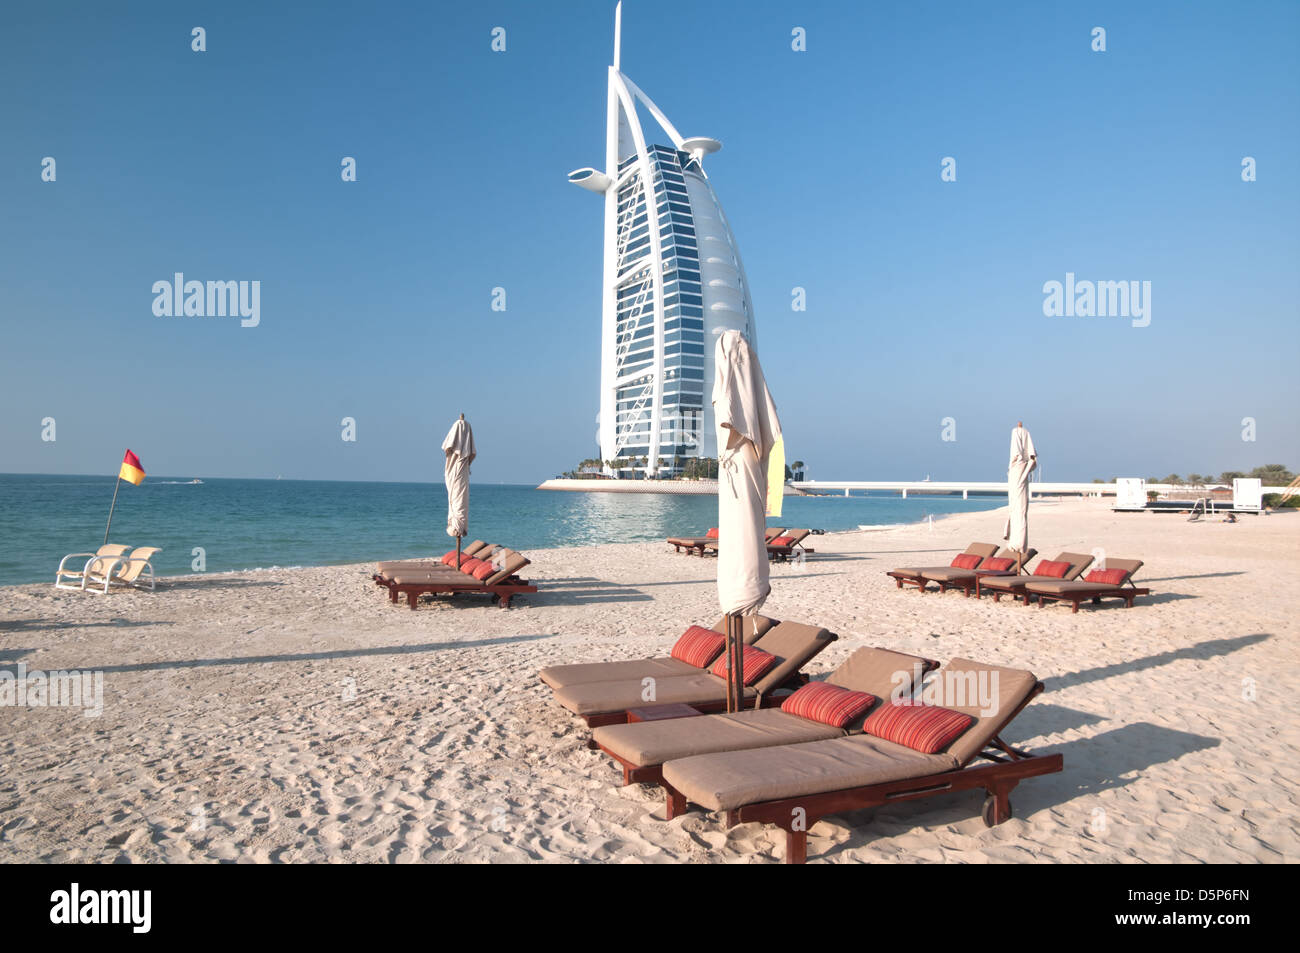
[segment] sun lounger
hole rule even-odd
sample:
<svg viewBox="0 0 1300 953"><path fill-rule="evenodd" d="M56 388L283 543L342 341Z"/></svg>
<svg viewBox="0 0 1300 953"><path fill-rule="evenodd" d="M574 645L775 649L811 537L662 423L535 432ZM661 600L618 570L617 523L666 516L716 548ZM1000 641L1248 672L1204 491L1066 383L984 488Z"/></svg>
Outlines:
<svg viewBox="0 0 1300 953"><path fill-rule="evenodd" d="M508 608L511 598L518 594L538 592L537 587L518 577L519 570L530 564L529 560L513 550L505 549L495 555L488 565L495 570L479 579L466 570L466 563L459 570L447 566L395 571L379 583L389 589L390 602L397 603L404 594L412 611L417 607L420 595L441 593L486 593L498 600L502 608Z"/></svg>
<svg viewBox="0 0 1300 953"><path fill-rule="evenodd" d="M1001 595L1011 595L1013 599L1024 597L1025 587L1029 582L1053 577L1033 574L1022 574L1010 576L983 575L977 579L975 591L978 599L986 593L992 594L995 601L1000 601ZM1093 562L1092 555L1066 552L1061 552L1051 562L1069 564L1062 579L1074 580ZM1041 562L1039 569L1045 565ZM1025 606L1030 604L1026 599Z"/></svg>
<svg viewBox="0 0 1300 953"><path fill-rule="evenodd" d="M662 779L662 766L667 761L702 754L840 738L860 730L869 708L842 727L775 708L758 708L732 713L608 725L594 729L593 742L621 765L624 785L635 782L659 783ZM875 697L875 706L893 697L909 697L923 675L938 666L933 661L880 648L862 648L853 653L824 683Z"/></svg>
<svg viewBox="0 0 1300 953"><path fill-rule="evenodd" d="M675 549L679 554L684 549L689 554L696 551L701 557L708 551L716 554L719 540L717 527L709 529L709 535L701 537L676 537L668 538L667 542L675 547ZM765 532L765 540L770 541L786 532L783 528L767 528Z"/></svg>
<svg viewBox="0 0 1300 953"><path fill-rule="evenodd" d="M442 557L427 559L417 559L382 561L377 564L376 575L385 576L392 571L426 568L432 569L442 565L448 565L445 560L454 555L456 550L452 549ZM480 540L476 540L461 548L462 557L472 557L478 555L480 551L491 545Z"/></svg>
<svg viewBox="0 0 1300 953"><path fill-rule="evenodd" d="M806 554L815 551L803 546L803 542L812 531L808 529L796 529L774 537L769 537L767 550L769 559L782 562L786 561L794 555L797 549Z"/></svg>
<svg viewBox="0 0 1300 953"><path fill-rule="evenodd" d="M728 827L748 822L771 823L787 831L786 863L805 861L807 832L821 817L954 791L983 788L987 793L982 816L988 827L1011 818L1010 792L1024 778L1062 771L1062 755L1034 755L1005 743L1000 737L1005 728L1044 687L1030 672L956 659L931 678L951 673L958 680L983 680L992 696L993 674L997 674L997 695L974 705L947 704L942 707L971 716L972 724L940 751L928 753L866 733L843 738L774 747L699 755L667 762L663 767L663 783L673 801L673 813L681 813L689 801L713 811L725 812ZM990 764L971 764L979 757Z"/></svg>
<svg viewBox="0 0 1300 953"><path fill-rule="evenodd" d="M627 679L639 682L644 677L662 678L666 676L699 674L701 668L671 656L661 656L652 658L548 666L539 672L540 679L553 689L584 683ZM756 614L752 622L747 618L744 625L744 641L749 645L777 624L775 620ZM711 629L718 634L725 635L725 615ZM719 644L717 651L705 664L712 665L724 649Z"/></svg>
<svg viewBox="0 0 1300 953"><path fill-rule="evenodd" d="M113 559L98 559L85 572L82 578L82 589L107 595L111 586L156 589L156 582L151 560L152 556L162 549L157 547L137 547L128 555L124 554Z"/></svg>
<svg viewBox="0 0 1300 953"><path fill-rule="evenodd" d="M1072 603L1072 612L1077 613L1081 602L1088 600L1095 604L1106 598L1118 598L1124 600L1126 608L1131 608L1136 597L1149 594L1149 588L1137 588L1131 578L1143 564L1142 560L1106 557L1105 569L1092 571L1082 580L1030 580L1025 587L1025 598L1030 601L1036 600L1040 608L1048 600ZM1098 578L1107 573L1113 574L1114 579Z"/></svg>
<svg viewBox="0 0 1300 953"><path fill-rule="evenodd" d="M683 704L706 712L725 711L727 680L702 667L696 673L655 678L650 693L640 678L623 678L566 685L555 690L554 697L558 703L582 718L591 727L628 722L628 710L648 705ZM782 699L774 692L804 681L799 670L838 637L823 628L786 621L777 624L752 643L753 647L776 657L776 661L766 673L744 689L745 708L779 704Z"/></svg>
<svg viewBox="0 0 1300 953"><path fill-rule="evenodd" d="M73 553L63 557L56 571L56 589L83 590L86 575L92 571L103 574L110 571L108 567L112 561L127 551L130 547L125 545L107 544L95 552Z"/></svg>
<svg viewBox="0 0 1300 953"><path fill-rule="evenodd" d="M961 589L966 597L970 596L980 578L987 577L1005 577L1017 575L1016 571L1017 561L1022 567L1035 557L1038 551L1031 548L1022 555L1013 549L1005 548L994 556L986 558L974 569L951 567L924 570L921 574L923 581L937 583L941 594L950 589Z"/></svg>
<svg viewBox="0 0 1300 953"><path fill-rule="evenodd" d="M897 588L903 588L904 584L912 585L921 591L925 591L927 583L924 576L927 572L937 571L951 567L945 566L918 567L901 568L889 571L885 574L895 579ZM960 556L973 556L978 558L979 562L974 564L972 568L977 568L985 559L995 556L999 547L995 544L972 543Z"/></svg>
<svg viewBox="0 0 1300 953"><path fill-rule="evenodd" d="M675 551L680 553L684 548L688 555L694 552L703 557L705 546L710 543L716 543L718 531L715 526L708 531L708 535L700 537L676 537L668 538L667 542L675 547Z"/></svg>

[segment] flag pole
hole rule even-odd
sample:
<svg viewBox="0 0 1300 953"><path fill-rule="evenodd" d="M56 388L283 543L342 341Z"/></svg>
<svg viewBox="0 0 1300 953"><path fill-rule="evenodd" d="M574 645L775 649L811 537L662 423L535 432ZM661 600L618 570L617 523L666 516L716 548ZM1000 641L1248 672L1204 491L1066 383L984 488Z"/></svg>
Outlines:
<svg viewBox="0 0 1300 953"><path fill-rule="evenodd" d="M109 532L111 528L111 521L119 488L120 488L121 476L120 471L115 486L114 493L107 524L104 540L104 545L108 545Z"/></svg>

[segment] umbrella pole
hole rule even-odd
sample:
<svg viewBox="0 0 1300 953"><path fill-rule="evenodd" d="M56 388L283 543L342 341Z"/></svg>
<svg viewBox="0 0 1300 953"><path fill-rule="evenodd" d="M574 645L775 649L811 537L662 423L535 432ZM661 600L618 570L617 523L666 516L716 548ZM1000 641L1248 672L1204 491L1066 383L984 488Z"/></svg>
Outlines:
<svg viewBox="0 0 1300 953"><path fill-rule="evenodd" d="M736 701L735 683L736 675L734 650L738 617L728 612L725 616L725 626L727 663L726 712L731 713L737 710Z"/></svg>
<svg viewBox="0 0 1300 953"><path fill-rule="evenodd" d="M732 661L731 667L734 696L733 710L739 712L742 706L743 686L742 647L743 621L741 616L733 616Z"/></svg>
<svg viewBox="0 0 1300 953"><path fill-rule="evenodd" d="M456 547L456 567L459 568L461 560L461 536L457 535L456 540L457 540Z"/></svg>

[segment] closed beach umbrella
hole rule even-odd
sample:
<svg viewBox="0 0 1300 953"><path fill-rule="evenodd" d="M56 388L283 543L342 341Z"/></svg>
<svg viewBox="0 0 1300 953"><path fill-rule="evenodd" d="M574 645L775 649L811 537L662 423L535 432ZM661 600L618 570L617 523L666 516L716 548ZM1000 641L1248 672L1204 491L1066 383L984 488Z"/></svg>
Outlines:
<svg viewBox="0 0 1300 953"><path fill-rule="evenodd" d="M764 534L768 485L769 454L781 438L780 422L756 354L740 331L730 330L721 333L715 348L715 378L712 396L719 453L718 499L719 552L717 563L717 583L720 606L726 615L729 665L728 710L738 710L744 693L740 670L743 616L755 614L770 593L768 553Z"/></svg>
<svg viewBox="0 0 1300 953"><path fill-rule="evenodd" d="M1004 534L1008 546L1018 552L1017 571L1023 567L1023 554L1028 548L1028 511L1030 475L1037 465L1036 452L1031 435L1019 421L1011 435L1008 476L1009 515Z"/></svg>
<svg viewBox="0 0 1300 953"><path fill-rule="evenodd" d="M457 537L457 550L459 555L461 538L467 534L468 524L470 466L476 455L472 429L462 414L452 426L442 444L445 455L444 473L448 497L447 535Z"/></svg>

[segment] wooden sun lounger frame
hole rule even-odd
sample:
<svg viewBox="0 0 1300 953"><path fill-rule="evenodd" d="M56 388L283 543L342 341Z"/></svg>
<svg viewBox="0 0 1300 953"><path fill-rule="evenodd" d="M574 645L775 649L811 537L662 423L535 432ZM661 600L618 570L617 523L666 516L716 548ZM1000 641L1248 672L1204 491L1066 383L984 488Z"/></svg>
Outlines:
<svg viewBox="0 0 1300 953"><path fill-rule="evenodd" d="M589 746L602 751L619 764L622 770L623 786L633 783L654 783L668 789L662 775L663 763L647 765L639 764L623 757L593 740ZM922 659L922 677L939 668L940 662L929 659ZM765 697L763 707L776 707L777 702L783 703L788 696L782 695L769 704ZM673 798L669 797L667 807L669 821L675 817ZM698 711L701 706L693 705Z"/></svg>
<svg viewBox="0 0 1300 953"><path fill-rule="evenodd" d="M1026 605L1035 600L1040 608L1045 605L1045 600L1068 602L1072 603L1072 613L1077 613L1082 602L1086 600L1098 605L1103 598L1119 598L1125 601L1125 608L1132 608L1136 596L1150 594L1150 588L1137 587L1129 576L1119 586L1099 591L1092 591L1053 593L1037 593L1025 589Z"/></svg>
<svg viewBox="0 0 1300 953"><path fill-rule="evenodd" d="M1026 573L1014 577L1014 582L1008 578L999 576L987 575L976 579L975 594L977 599L982 597L986 588L993 596L995 602L1000 602L1001 595L1010 595L1014 601L1023 597L1026 608L1030 606L1031 602L1027 597L1026 585L1037 578L1043 578ZM1094 561L1089 558L1080 568L1073 578L1077 578Z"/></svg>
<svg viewBox="0 0 1300 953"><path fill-rule="evenodd" d="M397 604L401 596L405 594L410 610L416 610L420 596L427 594L468 592L473 593L487 593L499 600L501 608L509 608L510 598L520 594L537 593L537 587L515 575L489 586L466 575L464 582L449 575L445 580L431 578L417 582L397 583L390 580L378 583L388 589L391 603Z"/></svg>
<svg viewBox="0 0 1300 953"><path fill-rule="evenodd" d="M908 573L898 570L886 571L886 575L894 579L896 583L896 588L900 589L904 588L904 583L908 583L914 586L921 592L926 592L928 584L934 580L928 580L920 573ZM976 568L978 573L978 566L983 564L990 557L986 556L981 558ZM959 583L950 583L955 588ZM941 584L940 593L945 591ZM939 567L926 567L930 569ZM957 555L965 555L964 552Z"/></svg>
<svg viewBox="0 0 1300 953"><path fill-rule="evenodd" d="M787 562L798 550L804 554L816 553L814 549L803 545L804 540L811 534L811 530L802 530L803 535L789 545L781 546L773 546L769 540L767 548L769 560L777 562Z"/></svg>
<svg viewBox="0 0 1300 953"><path fill-rule="evenodd" d="M1010 792L1025 778L1059 772L1064 768L1062 754L1035 755L1007 744L998 737L1005 728L1044 687L1041 681L1036 683L1022 702L1003 721L978 756L993 763L974 767L966 766L943 773L747 805L726 812L726 827L752 822L773 824L786 832L786 863L801 864L806 861L807 831L821 818L844 812L879 806L897 801L914 800L939 794L983 787L987 793L982 812L984 823L991 828L1011 818ZM685 797L665 782L661 782L667 793L669 819L683 812L687 806ZM802 829L794 830L796 819Z"/></svg>
<svg viewBox="0 0 1300 953"><path fill-rule="evenodd" d="M703 557L706 544L717 540L704 537L673 537L666 540L668 544L674 545L676 552L680 554L684 548L688 555L695 554Z"/></svg>
<svg viewBox="0 0 1300 953"><path fill-rule="evenodd" d="M975 591L978 599L978 587L982 578L991 578L1014 577L1024 575L1024 566L1039 554L1036 549L1030 548L1026 557L1022 560L1020 573L1013 569L1001 570L984 570L977 567L973 572L973 576L955 580L932 579L922 575L918 577L922 580L921 590L925 592L925 583L934 582L939 586L939 595L950 589L962 589L964 597L968 598ZM1009 558L1009 556L994 556L981 559L981 566L990 558ZM895 575L892 571L889 575Z"/></svg>
<svg viewBox="0 0 1300 953"><path fill-rule="evenodd" d="M708 551L716 554L718 546L718 537L709 537L672 537L665 540L669 544L674 545L676 552L680 554L684 548L688 555L696 554L703 558ZM764 531L768 541L785 531L768 528Z"/></svg>

